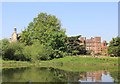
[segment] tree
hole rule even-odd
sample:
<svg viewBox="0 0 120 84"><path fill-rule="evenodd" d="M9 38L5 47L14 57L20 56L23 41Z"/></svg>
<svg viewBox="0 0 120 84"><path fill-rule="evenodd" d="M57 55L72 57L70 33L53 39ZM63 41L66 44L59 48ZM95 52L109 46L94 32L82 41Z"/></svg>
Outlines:
<svg viewBox="0 0 120 84"><path fill-rule="evenodd" d="M113 38L110 42L108 49L108 54L110 54L112 56L120 56L120 37L115 37L117 38Z"/></svg>
<svg viewBox="0 0 120 84"><path fill-rule="evenodd" d="M26 45L30 45L34 44L35 41L38 40L40 44L50 47L53 49L53 54L50 56L54 58L57 56L58 57L63 57L59 54L62 54L57 52L59 51L60 52L65 52L65 41L67 36L65 34L65 30L61 28L61 24L59 20L53 15L49 15L45 13L39 13L37 17L33 19L33 22L30 22L30 23L27 28L23 31L21 35L20 42L22 42Z"/></svg>
<svg viewBox="0 0 120 84"><path fill-rule="evenodd" d="M67 53L71 55L75 55L86 54L85 46L84 45L80 45L80 40L78 38L82 35L80 35L76 36L68 37L67 40L66 44L67 46Z"/></svg>
<svg viewBox="0 0 120 84"><path fill-rule="evenodd" d="M4 56L9 44L10 44L8 39L4 39L0 40L0 54L4 59Z"/></svg>

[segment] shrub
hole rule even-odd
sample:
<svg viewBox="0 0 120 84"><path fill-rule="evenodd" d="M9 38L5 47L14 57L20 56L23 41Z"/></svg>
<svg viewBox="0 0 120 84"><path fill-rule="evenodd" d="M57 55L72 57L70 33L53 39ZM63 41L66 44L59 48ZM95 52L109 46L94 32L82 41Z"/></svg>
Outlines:
<svg viewBox="0 0 120 84"><path fill-rule="evenodd" d="M0 40L0 54L4 59L5 51L7 50L9 43L8 39L4 39Z"/></svg>
<svg viewBox="0 0 120 84"><path fill-rule="evenodd" d="M4 54L3 59L8 60L18 60L16 61L21 60L26 60L24 55L23 55L22 51L24 47L25 46L21 43L17 42L12 42L14 43L10 43L7 48L4 52Z"/></svg>
<svg viewBox="0 0 120 84"><path fill-rule="evenodd" d="M49 47L44 46L46 45L42 45L38 42L35 42L34 44L30 46L26 46L23 51L24 56L31 61L34 62L38 60L46 60L50 59L50 56L52 52L52 49Z"/></svg>

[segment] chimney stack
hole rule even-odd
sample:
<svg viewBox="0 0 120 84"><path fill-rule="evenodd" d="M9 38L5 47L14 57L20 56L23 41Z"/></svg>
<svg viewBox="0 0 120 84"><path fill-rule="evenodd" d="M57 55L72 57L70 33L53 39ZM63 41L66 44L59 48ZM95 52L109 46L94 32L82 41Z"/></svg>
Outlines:
<svg viewBox="0 0 120 84"><path fill-rule="evenodd" d="M15 26L14 28L14 32L17 32L17 30Z"/></svg>

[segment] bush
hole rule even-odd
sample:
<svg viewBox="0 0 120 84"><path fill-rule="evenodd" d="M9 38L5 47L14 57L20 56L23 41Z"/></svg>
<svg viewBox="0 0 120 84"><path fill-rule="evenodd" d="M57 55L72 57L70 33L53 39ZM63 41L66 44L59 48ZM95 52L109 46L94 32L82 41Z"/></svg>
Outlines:
<svg viewBox="0 0 120 84"><path fill-rule="evenodd" d="M31 57L32 48L29 46L25 46L23 50L23 54L29 62L30 60L31 62L31 59L32 55Z"/></svg>
<svg viewBox="0 0 120 84"><path fill-rule="evenodd" d="M4 52L4 53L3 59L7 60L5 59L10 60L18 60L16 61L21 60L23 60L21 61L26 60L24 55L23 55L22 51L24 47L25 46L21 43L17 42L16 43L12 42L14 43L10 43L7 48Z"/></svg>
<svg viewBox="0 0 120 84"><path fill-rule="evenodd" d="M9 43L8 39L4 39L0 40L0 55L4 57L2 58L4 58L5 51L7 50Z"/></svg>
<svg viewBox="0 0 120 84"><path fill-rule="evenodd" d="M4 45L0 47L2 47L4 48L1 48L1 52L3 55L3 59L6 60L15 60L20 61L18 60L23 61L29 61L34 62L38 60L49 60L55 58L60 58L64 56L66 54L62 51L58 50L55 49L54 51L53 48L50 46L46 46L42 44L41 45L39 41L34 41L34 42L33 44L28 46L26 44L26 47L23 43L17 42L9 43L9 41L5 40L4 41ZM3 52L5 53L2 53Z"/></svg>
<svg viewBox="0 0 120 84"><path fill-rule="evenodd" d="M50 59L50 56L52 52L52 49L49 47L45 47L47 46L42 45L38 42L35 42L34 44L30 46L26 46L23 51L24 56L31 61L34 62L38 60L46 60Z"/></svg>

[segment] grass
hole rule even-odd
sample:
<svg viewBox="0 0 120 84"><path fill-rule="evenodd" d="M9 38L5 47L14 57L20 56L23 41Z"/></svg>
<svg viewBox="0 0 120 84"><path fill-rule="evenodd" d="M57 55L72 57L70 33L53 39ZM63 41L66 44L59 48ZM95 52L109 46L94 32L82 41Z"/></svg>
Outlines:
<svg viewBox="0 0 120 84"><path fill-rule="evenodd" d="M114 57L103 57L97 58L89 56L67 56L63 58L56 59L45 61L40 61L35 64L36 63L32 63L23 61L6 61L2 60L2 68L5 68L18 67L34 66L41 67L51 67L56 68L73 71L77 70L78 71L83 69L85 70L93 68L91 69L97 69L96 66L98 67L98 65L100 70L100 68L102 69L106 68L106 66L108 67L117 66L116 68L118 67L119 63L118 65L118 59L120 58ZM0 61L1 63L1 59Z"/></svg>
<svg viewBox="0 0 120 84"><path fill-rule="evenodd" d="M1 63L2 63L2 68L9 68L22 67L27 67L31 65L32 65L32 63L24 61L12 61L14 60L10 61L7 61L1 60L2 62L0 62Z"/></svg>
<svg viewBox="0 0 120 84"><path fill-rule="evenodd" d="M60 62L63 63L73 63L77 64L75 63L84 64L93 64L100 65L98 64L102 65L101 64L105 65L103 64L108 65L106 64L111 65L111 64L114 65L118 64L118 58L116 57L104 57L98 58L87 56L89 57L79 56L65 56L67 57L56 59L55 59L48 61L41 61L43 62L47 62L60 63Z"/></svg>
<svg viewBox="0 0 120 84"><path fill-rule="evenodd" d="M41 64L38 66L51 67L52 67L64 70L71 71L85 71L90 70L88 71L92 70L90 71L95 70L107 70L105 69L114 70L118 70L118 64L119 66L118 62L118 58L114 57L104 57L98 58L92 57L88 56L90 57L78 56L65 56L67 57L56 59L55 59L48 61L42 61L38 64Z"/></svg>

